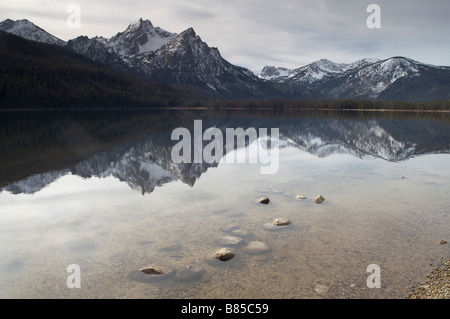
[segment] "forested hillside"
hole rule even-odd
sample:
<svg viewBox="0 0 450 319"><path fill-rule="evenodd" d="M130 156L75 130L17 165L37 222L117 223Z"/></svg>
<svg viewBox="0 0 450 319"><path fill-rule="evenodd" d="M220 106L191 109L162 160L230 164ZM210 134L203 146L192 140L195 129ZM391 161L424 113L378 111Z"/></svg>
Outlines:
<svg viewBox="0 0 450 319"><path fill-rule="evenodd" d="M142 76L122 73L95 62L66 48L27 40L4 32L0 32L0 109L17 108L54 108L59 109L97 107L103 108L114 107L155 107L178 106L195 101L193 94L182 91L169 86L153 82Z"/></svg>

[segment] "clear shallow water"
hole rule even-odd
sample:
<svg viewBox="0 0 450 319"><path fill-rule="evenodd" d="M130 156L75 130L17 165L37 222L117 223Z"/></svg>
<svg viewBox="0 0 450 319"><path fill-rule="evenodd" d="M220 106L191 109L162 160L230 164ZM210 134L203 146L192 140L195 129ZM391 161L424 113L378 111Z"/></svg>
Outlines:
<svg viewBox="0 0 450 319"><path fill-rule="evenodd" d="M167 151L170 147L170 128L128 140L66 167L32 175L34 179L7 183L0 196L0 298L331 298L400 298L410 292L409 286L419 284L440 259L449 257L449 245L437 245L438 240L450 238L450 221L449 210L450 166L448 122L414 119L412 124L406 119L373 118L331 119L325 116L315 119L302 115L293 120L283 117L276 123L257 116L229 118L214 114L205 119L205 124L216 123L218 127L248 127L256 122L262 127L280 127L281 144L278 174L261 175L259 164L220 164L214 167L203 165L176 170L167 159ZM157 282L145 283L130 279L130 272L152 264L168 266L179 271L187 266L203 268L202 276L187 282L179 282L171 278ZM218 266L208 264L208 254L223 246L217 239L227 234L222 228L235 223L250 233L239 246L230 246L237 253L235 258ZM81 267L81 289L68 289L66 267L75 263ZM368 289L366 282L369 274L366 270L371 263L381 267L381 289ZM264 241L270 248L269 252L258 255L246 253L243 247L252 240ZM286 229L270 231L262 226L277 217L288 217L293 223ZM418 139L417 122L435 132L425 142ZM257 199L265 195L272 199L268 206L257 203ZM313 199L320 193L327 199L322 205L314 204ZM350 133L343 139L329 132L343 131L344 126ZM297 194L307 196L306 200L296 199Z"/></svg>

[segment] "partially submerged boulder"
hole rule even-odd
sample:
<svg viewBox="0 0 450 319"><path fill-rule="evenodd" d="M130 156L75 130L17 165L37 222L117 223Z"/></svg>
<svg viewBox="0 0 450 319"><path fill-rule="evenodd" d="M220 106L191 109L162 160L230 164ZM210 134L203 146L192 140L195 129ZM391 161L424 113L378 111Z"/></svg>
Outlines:
<svg viewBox="0 0 450 319"><path fill-rule="evenodd" d="M320 196L317 196L314 200L315 203L320 204L324 202L325 200L325 199L322 195L318 195Z"/></svg>
<svg viewBox="0 0 450 319"><path fill-rule="evenodd" d="M264 224L263 227L267 230L273 231L278 230L284 229L285 228L290 227L291 223L292 222L288 219L283 217L279 217L274 219L273 218L272 222Z"/></svg>
<svg viewBox="0 0 450 319"><path fill-rule="evenodd" d="M223 248L221 248L213 253L213 258L224 262L230 260L235 257L235 253L230 249L225 247Z"/></svg>
<svg viewBox="0 0 450 319"><path fill-rule="evenodd" d="M278 217L280 218L276 218L271 222L276 226L287 226L291 224L291 221L289 219L282 217Z"/></svg>

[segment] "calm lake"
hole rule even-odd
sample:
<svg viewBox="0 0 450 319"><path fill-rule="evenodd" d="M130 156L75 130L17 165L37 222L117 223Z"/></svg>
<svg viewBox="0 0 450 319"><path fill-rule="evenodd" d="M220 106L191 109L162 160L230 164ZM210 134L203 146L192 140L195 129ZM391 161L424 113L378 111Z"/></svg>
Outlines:
<svg viewBox="0 0 450 319"><path fill-rule="evenodd" d="M450 115L445 113L363 112L335 112L213 110L99 111L84 112L0 112L0 298L247 298L251 299L368 298L403 298L419 285L441 260L450 258L450 244L437 244L441 240L450 240ZM201 134L210 127L223 132L222 150L214 150L220 162L176 163L171 150L180 141L172 138L172 131L182 127L191 134L194 154L195 145L208 146L210 142ZM269 136L238 140L232 148L226 137L227 129L267 129ZM271 150L271 164L277 170L270 174L261 174L268 163L244 161L256 150L261 152ZM212 259L210 255L224 246L236 253L234 258L225 262ZM164 271L162 275L146 275L138 270L150 266ZM291 225L270 227L272 220L280 217L290 219ZM255 241L266 243L263 251L253 251L246 245ZM200 141L194 122L201 120ZM313 201L319 194L326 199L320 205ZM267 206L258 202L262 196L271 199ZM378 265L380 272L367 271L370 265ZM368 285L369 276L380 288ZM278 128L278 138L269 134Z"/></svg>

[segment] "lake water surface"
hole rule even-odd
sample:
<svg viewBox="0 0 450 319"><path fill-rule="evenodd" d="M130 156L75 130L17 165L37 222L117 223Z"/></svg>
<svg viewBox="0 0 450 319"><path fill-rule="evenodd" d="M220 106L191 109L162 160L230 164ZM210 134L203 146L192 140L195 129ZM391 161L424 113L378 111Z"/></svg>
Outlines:
<svg viewBox="0 0 450 319"><path fill-rule="evenodd" d="M310 112L261 110L255 111L169 110L165 111L19 112L0 112L0 298L248 298L252 299L361 298L401 298L411 292L440 261L450 257L449 245L437 242L450 239L450 114ZM276 174L261 174L261 163L229 163L223 159L218 163L174 163L171 156L172 147L178 142L170 139L174 128L187 128L194 137L194 120L202 120L203 131L213 126L225 133L227 128L279 128L279 139L271 143L279 147ZM175 271L171 276L144 278L138 270L149 265ZM211 263L210 254L222 247L230 247L236 254L232 261ZM379 265L381 288L368 288L368 265ZM67 266L79 265L81 288L69 288ZM263 141L256 139L237 146L226 155L242 158L246 150ZM248 252L245 247L252 241L264 242L271 249L257 254ZM263 226L278 217L289 218L291 225L270 230ZM243 240L238 244L225 243L223 236L234 235ZM258 204L258 199L265 196L271 199L268 205ZM326 201L317 205L313 198L322 194Z"/></svg>

